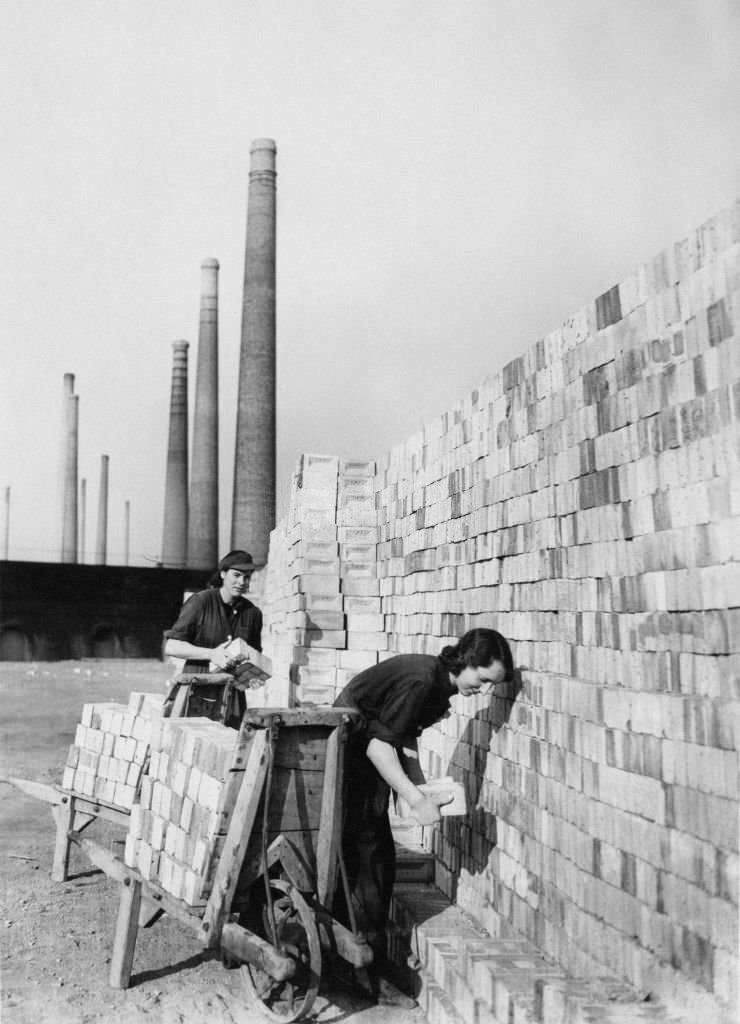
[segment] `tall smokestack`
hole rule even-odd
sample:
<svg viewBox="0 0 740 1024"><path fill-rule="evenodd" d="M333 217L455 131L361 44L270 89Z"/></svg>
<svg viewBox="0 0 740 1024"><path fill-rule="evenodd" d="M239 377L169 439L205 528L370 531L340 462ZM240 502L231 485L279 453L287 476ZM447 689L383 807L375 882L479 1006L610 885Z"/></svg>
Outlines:
<svg viewBox="0 0 740 1024"><path fill-rule="evenodd" d="M105 565L107 560L108 497L109 465L109 457L106 453L101 455L98 512L95 563Z"/></svg>
<svg viewBox="0 0 740 1024"><path fill-rule="evenodd" d="M86 531L86 508L87 502L86 483L86 479L82 478L80 485L79 514L80 522L78 560L80 563L84 563L85 557Z"/></svg>
<svg viewBox="0 0 740 1024"><path fill-rule="evenodd" d="M10 517L11 489L8 485L5 490L5 517L4 536L3 557L6 562L9 558Z"/></svg>
<svg viewBox="0 0 740 1024"><path fill-rule="evenodd" d="M77 504L76 500L77 478L78 408L74 393L75 376L71 373L65 373L63 379L62 420L59 485L60 521L60 561L65 562L75 562L76 556ZM73 528L75 532L74 541L70 536ZM73 486L75 493L70 493Z"/></svg>
<svg viewBox="0 0 740 1024"><path fill-rule="evenodd" d="M219 264L216 259L208 258L201 263L201 288L199 334L192 449L190 498L188 526L187 563L192 568L212 568L218 561L218 502L219 498L218 459L218 280Z"/></svg>
<svg viewBox="0 0 740 1024"><path fill-rule="evenodd" d="M78 439L79 417L79 396L72 394L66 394L64 399L65 405L65 438L64 483L61 562L74 564L77 560L78 504Z"/></svg>
<svg viewBox="0 0 740 1024"><path fill-rule="evenodd" d="M74 394L75 375L71 373L65 373L63 377L63 389L61 427L59 442L58 503L58 540L60 556L63 548L64 536L65 493L66 477L66 464L67 442L68 398Z"/></svg>
<svg viewBox="0 0 740 1024"><path fill-rule="evenodd" d="M258 565L266 563L270 533L275 523L275 462L276 440L275 399L275 317L276 295L275 269L276 229L276 145L272 139L259 139L252 142L247 218L244 283L231 537L231 548L248 548Z"/></svg>
<svg viewBox="0 0 740 1024"><path fill-rule="evenodd" d="M124 565L128 567L130 559L130 501L126 499L124 507Z"/></svg>
<svg viewBox="0 0 740 1024"><path fill-rule="evenodd" d="M181 340L173 342L173 360L171 388L168 450L167 455L162 560L165 567L185 567L187 559L188 506L188 449L187 360L188 341Z"/></svg>

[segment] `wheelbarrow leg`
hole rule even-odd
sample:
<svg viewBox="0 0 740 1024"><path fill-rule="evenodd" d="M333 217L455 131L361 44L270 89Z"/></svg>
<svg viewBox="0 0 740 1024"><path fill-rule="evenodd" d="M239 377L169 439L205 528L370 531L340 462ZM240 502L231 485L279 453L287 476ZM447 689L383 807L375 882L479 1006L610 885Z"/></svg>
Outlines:
<svg viewBox="0 0 740 1024"><path fill-rule="evenodd" d="M112 988L126 989L129 985L138 930L142 893L142 883L128 876L122 881L120 902L113 947L109 981Z"/></svg>
<svg viewBox="0 0 740 1024"><path fill-rule="evenodd" d="M69 833L73 827L75 814L74 797L69 796L51 808L56 822L56 834L51 877L54 882L66 881L68 876L70 849Z"/></svg>

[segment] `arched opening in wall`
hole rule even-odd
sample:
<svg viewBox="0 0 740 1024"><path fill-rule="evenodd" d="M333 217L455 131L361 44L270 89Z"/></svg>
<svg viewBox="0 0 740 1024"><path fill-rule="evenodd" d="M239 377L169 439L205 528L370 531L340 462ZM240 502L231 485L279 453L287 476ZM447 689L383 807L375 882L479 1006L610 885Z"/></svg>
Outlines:
<svg viewBox="0 0 740 1024"><path fill-rule="evenodd" d="M18 623L8 623L7 625L0 627L0 661L29 661L33 659L33 647L31 639Z"/></svg>
<svg viewBox="0 0 740 1024"><path fill-rule="evenodd" d="M123 657L128 658L140 658L143 656L142 651L142 646L138 638L134 635L128 634L123 637Z"/></svg>
<svg viewBox="0 0 740 1024"><path fill-rule="evenodd" d="M96 626L91 634L90 643L91 656L95 658L115 658L121 656L121 646L120 641L116 633L106 624L103 623Z"/></svg>

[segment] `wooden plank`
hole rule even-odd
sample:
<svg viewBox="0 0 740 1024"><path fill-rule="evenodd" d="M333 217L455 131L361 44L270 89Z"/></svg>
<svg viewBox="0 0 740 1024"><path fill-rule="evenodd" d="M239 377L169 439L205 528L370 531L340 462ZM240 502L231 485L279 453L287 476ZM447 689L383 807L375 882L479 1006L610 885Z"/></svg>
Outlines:
<svg viewBox="0 0 740 1024"><path fill-rule="evenodd" d="M272 835L281 831L314 830L318 827L321 812L324 781L324 773L284 768L273 766L270 800L268 811L268 833Z"/></svg>
<svg viewBox="0 0 740 1024"><path fill-rule="evenodd" d="M1 778L0 781L10 784L21 791L37 799L54 804L59 804L65 796L65 791L55 786L45 783L14 777Z"/></svg>
<svg viewBox="0 0 740 1024"><path fill-rule="evenodd" d="M275 838L271 838L270 849L277 840L285 839L291 847L291 853L287 855L286 870L295 886L303 891L313 890L315 885L315 853L318 831L309 832L298 830L291 833L282 833ZM243 906L250 886L264 871L261 841L261 829L254 829L240 871L238 887L232 902ZM299 858L300 866L294 879L295 858ZM271 864L275 861L268 855L268 863Z"/></svg>
<svg viewBox="0 0 740 1024"><path fill-rule="evenodd" d="M69 794L74 800L76 813L80 813L94 817L98 817L110 822L118 824L128 828L130 817L130 811L123 808L118 807L75 793Z"/></svg>
<svg viewBox="0 0 740 1024"><path fill-rule="evenodd" d="M162 907L158 907L149 901L144 899L142 893L142 901L139 913L138 920L139 928L150 928L166 913Z"/></svg>
<svg viewBox="0 0 740 1024"><path fill-rule="evenodd" d="M303 770L323 771L326 757L326 741L329 727L324 725L310 726L305 725L297 728L289 727L281 729L273 762L276 767L299 768Z"/></svg>
<svg viewBox="0 0 740 1024"><path fill-rule="evenodd" d="M270 725L275 718L288 727L303 725L321 725L334 727L347 718L357 717L359 713L356 709L325 706L317 707L310 707L306 706L297 708L260 708L248 709L244 718L256 725L266 727Z"/></svg>
<svg viewBox="0 0 740 1024"><path fill-rule="evenodd" d="M127 825L130 817L130 811L96 798L81 794L75 791L63 789L59 786L15 777L0 778L0 782L5 782L11 784L21 791L33 797L55 805L64 804L74 801L76 811L102 818L118 824Z"/></svg>
<svg viewBox="0 0 740 1024"><path fill-rule="evenodd" d="M93 864L101 869L108 877L122 882L126 879L138 874L112 853L92 840L79 837L73 833L70 838L77 843Z"/></svg>
<svg viewBox="0 0 740 1024"><path fill-rule="evenodd" d="M168 914L181 922L197 931L200 927L203 912L205 907L204 903L192 906L166 892L150 880L144 880L137 875L141 882L143 895L161 911Z"/></svg>
<svg viewBox="0 0 740 1024"><path fill-rule="evenodd" d="M248 760L251 745L257 733L251 723L243 719L238 734L231 761L225 778L216 812L218 816L218 832L223 835L227 835L231 826L231 822L238 795L241 789L244 776L244 770ZM204 883L201 894L210 893L210 884L217 866L224 844L220 839L212 843L203 872Z"/></svg>
<svg viewBox="0 0 740 1024"><path fill-rule="evenodd" d="M97 820L98 815L82 812L75 805L74 815L71 830L78 834L85 830L90 824Z"/></svg>
<svg viewBox="0 0 740 1024"><path fill-rule="evenodd" d="M175 676L173 682L177 684L185 684L195 686L220 684L224 685L228 683L233 684L235 680L233 674L222 672L215 672L211 673L183 673Z"/></svg>
<svg viewBox="0 0 740 1024"><path fill-rule="evenodd" d="M173 701L169 716L171 718L181 718L186 716L187 708L190 692L190 683L181 682L177 687L173 696Z"/></svg>
<svg viewBox="0 0 740 1024"><path fill-rule="evenodd" d="M119 858L92 840L83 838L78 843L93 864L102 869L107 876L125 883L126 879L141 883L143 898L183 923L197 930L200 926L205 904L190 906L165 891L153 881L143 879L135 869L128 866Z"/></svg>
<svg viewBox="0 0 740 1024"><path fill-rule="evenodd" d="M343 754L344 746L343 741L344 724L340 723L331 733L328 739L326 749L326 761L316 854L317 876L316 890L319 902L330 910L332 906L337 875L337 855L342 823L341 818L341 787Z"/></svg>
<svg viewBox="0 0 740 1024"><path fill-rule="evenodd" d="M290 957L282 955L274 946L254 933L233 922L228 922L223 925L221 936L221 948L231 956L243 962L247 962L265 971L276 981L286 980L294 976L297 962Z"/></svg>
<svg viewBox="0 0 740 1024"><path fill-rule="evenodd" d="M141 883L131 878L125 878L121 885L121 896L112 953L109 980L111 986L115 988L126 989L129 985L138 930L138 921L141 903L142 890Z"/></svg>
<svg viewBox="0 0 740 1024"><path fill-rule="evenodd" d="M275 863L280 862L284 872L296 888L304 892L313 889L313 871L296 847L284 834L280 834L270 845L267 852L267 869L262 865L260 873L266 873Z"/></svg>
<svg viewBox="0 0 740 1024"><path fill-rule="evenodd" d="M214 945L218 943L222 927L228 914L239 877L240 870L251 834L263 789L267 766L266 750L268 735L266 730L260 730L254 734L250 744L248 761L242 779L228 833L216 870L210 895L205 910L201 927L201 939L207 945Z"/></svg>
<svg viewBox="0 0 740 1024"><path fill-rule="evenodd" d="M373 962L374 957L372 949L365 938L354 934L347 928L339 922L327 911L312 905L318 924L323 933L323 943L336 951L344 959L356 967L363 968Z"/></svg>

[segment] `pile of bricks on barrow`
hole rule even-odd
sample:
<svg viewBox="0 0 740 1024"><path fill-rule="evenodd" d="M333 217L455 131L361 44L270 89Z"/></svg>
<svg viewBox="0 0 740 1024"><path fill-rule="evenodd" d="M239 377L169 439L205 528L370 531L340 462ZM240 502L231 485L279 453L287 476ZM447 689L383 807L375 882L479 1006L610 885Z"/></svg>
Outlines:
<svg viewBox="0 0 740 1024"><path fill-rule="evenodd" d="M161 694L132 693L128 705L113 703L85 704L68 757L62 781L63 788L104 802L131 814L124 852L125 863L170 894L192 906L208 898L213 867L223 844L228 816L225 805L225 784L239 733L207 718L163 719Z"/></svg>

